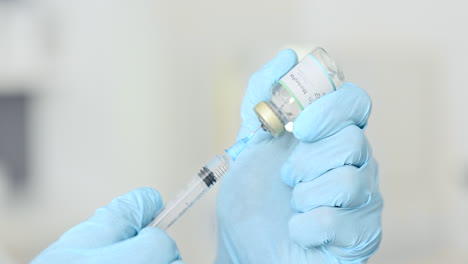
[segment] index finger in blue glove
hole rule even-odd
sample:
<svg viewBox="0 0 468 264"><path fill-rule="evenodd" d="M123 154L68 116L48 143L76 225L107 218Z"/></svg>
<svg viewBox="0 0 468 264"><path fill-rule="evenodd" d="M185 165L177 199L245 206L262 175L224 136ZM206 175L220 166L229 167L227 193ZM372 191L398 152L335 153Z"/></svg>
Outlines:
<svg viewBox="0 0 468 264"><path fill-rule="evenodd" d="M310 143L300 142L283 165L281 169L281 177L283 182L293 187L300 182L305 182L313 180L330 170L345 165L351 165L360 167L366 163L372 155L371 148L364 134L361 129L353 125L346 127L337 133L331 136L316 142Z"/></svg>
<svg viewBox="0 0 468 264"><path fill-rule="evenodd" d="M371 100L367 93L361 88L351 83L344 83L340 89L321 98L315 101L303 110L297 118L294 123L293 133L298 140L306 142L313 142L332 135L338 131L349 125L355 125L361 128L365 127L372 108Z"/></svg>
<svg viewBox="0 0 468 264"><path fill-rule="evenodd" d="M297 64L297 54L292 50L281 50L273 59L263 66L260 70L253 74L249 81L248 87L241 108L241 116L243 123L248 129L252 130L258 127L260 123L253 109L255 105L261 101L269 100L271 97L271 89L273 85L295 65Z"/></svg>
<svg viewBox="0 0 468 264"><path fill-rule="evenodd" d="M66 232L59 240L56 244L85 248L92 248L99 247L115 243L129 238L134 236L154 218L163 205L161 196L157 191L151 188L140 188L114 199L111 203L104 207L96 210L95 214L89 219Z"/></svg>

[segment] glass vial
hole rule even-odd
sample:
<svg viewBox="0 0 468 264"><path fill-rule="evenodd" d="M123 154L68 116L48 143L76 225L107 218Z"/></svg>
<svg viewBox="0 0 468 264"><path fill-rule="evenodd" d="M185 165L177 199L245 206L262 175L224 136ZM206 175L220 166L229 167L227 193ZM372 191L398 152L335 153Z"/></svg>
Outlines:
<svg viewBox="0 0 468 264"><path fill-rule="evenodd" d="M344 81L344 74L335 62L323 48L317 47L309 53L274 85L271 90L272 97L270 101L263 101L257 104L254 109L261 123L264 130L276 137L281 135L285 130L292 133L293 123L302 110L314 101L327 94L334 91L340 87Z"/></svg>

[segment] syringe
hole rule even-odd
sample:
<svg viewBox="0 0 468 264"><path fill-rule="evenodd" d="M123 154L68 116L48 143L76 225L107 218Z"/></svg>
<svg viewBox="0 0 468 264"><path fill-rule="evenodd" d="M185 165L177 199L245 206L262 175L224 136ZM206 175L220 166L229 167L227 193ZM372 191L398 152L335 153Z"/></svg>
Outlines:
<svg viewBox="0 0 468 264"><path fill-rule="evenodd" d="M258 128L246 137L238 141L226 151L226 153L221 155L217 155L204 166L200 171L192 180L182 192L177 195L176 199L168 203L163 210L148 226L157 227L166 230L170 227L197 201L217 182L220 180L229 169L232 161L234 161L246 146L248 142L255 134L259 128Z"/></svg>

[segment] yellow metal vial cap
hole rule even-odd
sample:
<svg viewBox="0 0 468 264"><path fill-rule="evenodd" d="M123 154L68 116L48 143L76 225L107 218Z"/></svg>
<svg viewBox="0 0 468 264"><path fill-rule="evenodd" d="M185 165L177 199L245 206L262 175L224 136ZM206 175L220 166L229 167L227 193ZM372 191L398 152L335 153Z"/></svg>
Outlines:
<svg viewBox="0 0 468 264"><path fill-rule="evenodd" d="M262 127L267 130L270 134L276 137L280 135L284 132L284 125L283 123L278 116L265 101L260 101L254 108L254 110L257 116L262 124Z"/></svg>

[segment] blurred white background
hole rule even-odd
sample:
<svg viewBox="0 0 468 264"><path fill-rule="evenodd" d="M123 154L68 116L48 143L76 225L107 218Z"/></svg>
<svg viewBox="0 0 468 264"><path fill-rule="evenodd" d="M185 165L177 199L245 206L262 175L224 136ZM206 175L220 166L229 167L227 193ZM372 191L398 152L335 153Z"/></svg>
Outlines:
<svg viewBox="0 0 468 264"><path fill-rule="evenodd" d="M0 263L12 264L28 262L69 228L91 216L95 209L106 204L113 198L138 187L149 186L159 189L165 198L170 198L205 161L233 142L239 123L239 107L249 76L281 49L287 47L307 47L318 44L326 48L342 67L349 81L357 83L368 91L374 102L373 113L367 132L381 167L381 188L385 198L384 237L380 251L369 263L466 263L468 259L468 121L465 82L467 74L468 45L466 3L454 0L441 1L405 0L383 1L362 0L226 1L118 1L2 0L0 4L0 97L22 96L28 103L26 109L27 177L13 188L8 163L0 157ZM216 240L215 188L170 230L187 263L210 263L214 260Z"/></svg>

